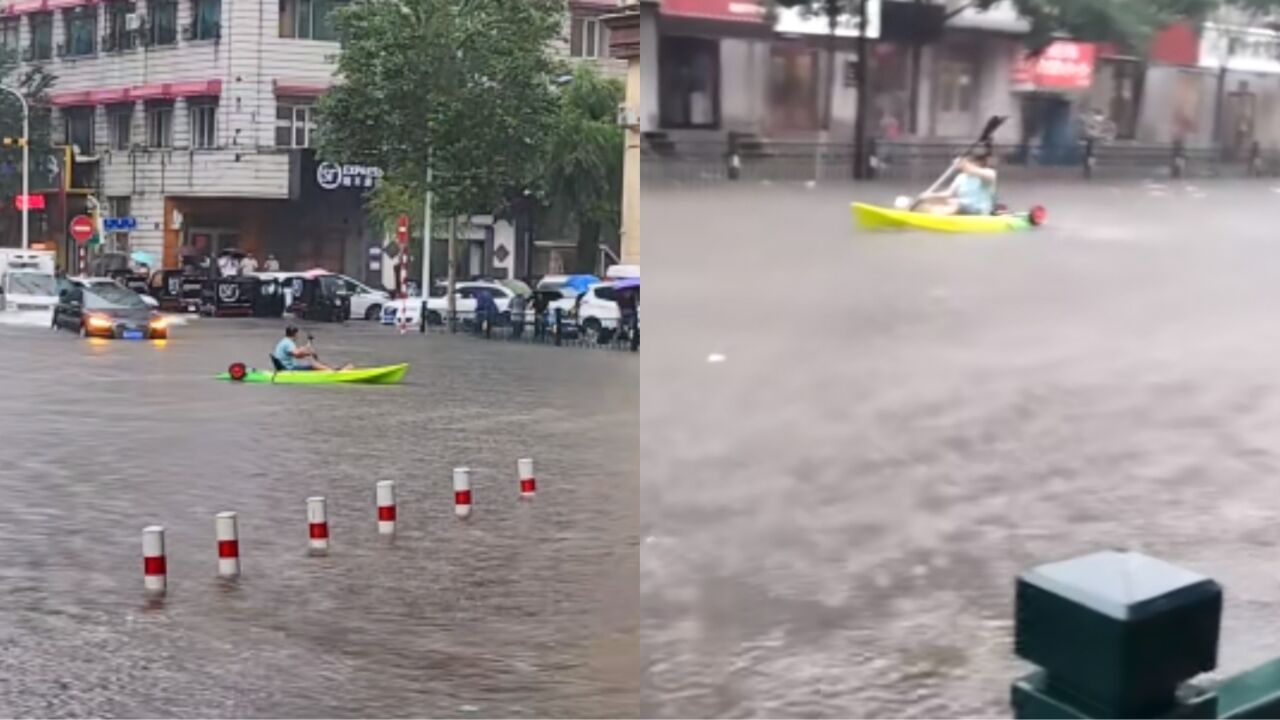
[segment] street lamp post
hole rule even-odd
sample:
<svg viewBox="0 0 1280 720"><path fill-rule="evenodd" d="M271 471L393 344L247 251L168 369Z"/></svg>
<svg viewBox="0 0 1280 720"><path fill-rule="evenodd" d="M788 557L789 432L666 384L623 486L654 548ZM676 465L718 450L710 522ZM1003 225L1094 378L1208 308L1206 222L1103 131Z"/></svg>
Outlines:
<svg viewBox="0 0 1280 720"><path fill-rule="evenodd" d="M22 188L21 192L22 202L22 246L24 250L29 248L29 105L20 92L8 87L0 86L0 88L16 97L22 106L23 114L22 145Z"/></svg>

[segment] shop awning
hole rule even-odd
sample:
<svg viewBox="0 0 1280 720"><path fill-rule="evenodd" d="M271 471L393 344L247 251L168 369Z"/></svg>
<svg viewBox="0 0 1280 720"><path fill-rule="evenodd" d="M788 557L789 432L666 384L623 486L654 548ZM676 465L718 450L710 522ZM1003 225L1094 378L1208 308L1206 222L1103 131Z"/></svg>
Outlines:
<svg viewBox="0 0 1280 720"><path fill-rule="evenodd" d="M704 20L762 25L765 21L766 6L764 0L662 0L660 8L661 14L665 16L696 20Z"/></svg>
<svg viewBox="0 0 1280 720"><path fill-rule="evenodd" d="M298 80L276 79L274 83L274 94L278 96L301 97L318 97L324 95L330 89L330 85Z"/></svg>
<svg viewBox="0 0 1280 720"><path fill-rule="evenodd" d="M222 80L207 80L152 84L142 86L61 92L50 94L50 103L57 107L99 105L146 100L156 100L173 99L181 97L201 97L216 96L221 93Z"/></svg>
<svg viewBox="0 0 1280 720"><path fill-rule="evenodd" d="M14 0L10 2L0 3L0 15L18 15L58 10L81 6L99 4L100 0Z"/></svg>

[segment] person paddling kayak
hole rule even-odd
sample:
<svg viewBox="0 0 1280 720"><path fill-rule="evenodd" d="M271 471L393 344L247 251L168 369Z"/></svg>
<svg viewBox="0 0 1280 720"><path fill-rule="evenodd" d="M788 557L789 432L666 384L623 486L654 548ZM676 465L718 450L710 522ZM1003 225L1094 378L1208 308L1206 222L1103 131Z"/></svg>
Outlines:
<svg viewBox="0 0 1280 720"><path fill-rule="evenodd" d="M997 172L993 166L993 155L990 148L982 148L965 157L958 159L952 167L957 176L946 190L921 195L918 210L936 215L990 215L994 210Z"/></svg>
<svg viewBox="0 0 1280 720"><path fill-rule="evenodd" d="M277 344L272 355L285 370L294 371L331 371L335 369L318 362L315 351L309 343L299 348L295 339L299 329L291 325L285 329L285 336ZM353 366L348 365L341 369L349 369Z"/></svg>

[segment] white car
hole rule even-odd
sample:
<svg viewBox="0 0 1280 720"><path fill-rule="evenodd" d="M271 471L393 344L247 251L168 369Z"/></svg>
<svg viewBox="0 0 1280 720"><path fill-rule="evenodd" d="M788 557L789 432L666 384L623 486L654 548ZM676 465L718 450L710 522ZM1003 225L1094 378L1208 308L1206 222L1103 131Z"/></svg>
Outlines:
<svg viewBox="0 0 1280 720"><path fill-rule="evenodd" d="M621 320L620 308L616 302L599 296L597 290L612 287L612 283L598 283L592 285L577 298L566 298L550 302L549 309L553 318L555 309L561 309L564 322L573 322L586 337L594 339L600 336L602 330L611 334L619 328Z"/></svg>
<svg viewBox="0 0 1280 720"><path fill-rule="evenodd" d="M500 284L496 283L471 281L456 284L455 293L456 297L455 308L459 320L474 319L478 302L477 297L479 292L484 291L490 294L500 314L509 316L511 302L516 296L515 292ZM438 297L428 297L425 303L427 325L441 325L448 316L448 299L446 294Z"/></svg>
<svg viewBox="0 0 1280 720"><path fill-rule="evenodd" d="M385 291L374 289L346 275L339 275L345 285L350 297L350 309L351 317L369 320L376 320L380 318L384 306L393 301L391 294Z"/></svg>

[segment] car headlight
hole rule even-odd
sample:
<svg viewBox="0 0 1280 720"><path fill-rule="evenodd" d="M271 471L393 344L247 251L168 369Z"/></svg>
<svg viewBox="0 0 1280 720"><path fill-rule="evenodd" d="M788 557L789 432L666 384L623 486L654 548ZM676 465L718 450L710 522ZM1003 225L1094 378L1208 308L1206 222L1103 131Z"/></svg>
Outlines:
<svg viewBox="0 0 1280 720"><path fill-rule="evenodd" d="M110 328L114 326L113 320L108 316L97 314L90 314L86 320L87 324L91 327L102 329Z"/></svg>
<svg viewBox="0 0 1280 720"><path fill-rule="evenodd" d="M151 328L162 329L166 327L168 323L168 319L163 316L156 316L151 319L149 324Z"/></svg>

